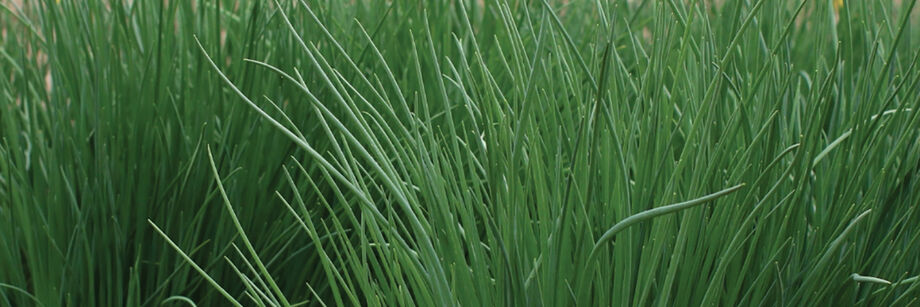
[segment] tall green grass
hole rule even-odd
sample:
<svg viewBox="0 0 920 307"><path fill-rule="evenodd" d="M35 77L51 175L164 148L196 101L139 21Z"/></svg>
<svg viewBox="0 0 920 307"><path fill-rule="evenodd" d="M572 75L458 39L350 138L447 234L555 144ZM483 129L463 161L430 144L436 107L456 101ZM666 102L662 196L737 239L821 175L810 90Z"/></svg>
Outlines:
<svg viewBox="0 0 920 307"><path fill-rule="evenodd" d="M151 1L1 0L0 32L0 306L314 305L621 306L920 305L920 111L920 77L916 1L847 1L839 8L830 0L774 1L619 0L611 1L334 1Z"/></svg>

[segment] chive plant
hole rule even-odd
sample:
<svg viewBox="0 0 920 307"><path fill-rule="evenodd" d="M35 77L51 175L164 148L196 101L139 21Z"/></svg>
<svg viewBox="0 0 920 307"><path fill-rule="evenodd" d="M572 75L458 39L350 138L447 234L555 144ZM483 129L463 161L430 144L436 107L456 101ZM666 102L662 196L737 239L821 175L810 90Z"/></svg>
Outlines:
<svg viewBox="0 0 920 307"><path fill-rule="evenodd" d="M0 9L0 306L145 306L168 305L302 306L347 305L489 306L856 305L906 306L920 303L920 193L920 73L915 0L891 1L464 0L452 1L219 0L153 1L1 0Z"/></svg>

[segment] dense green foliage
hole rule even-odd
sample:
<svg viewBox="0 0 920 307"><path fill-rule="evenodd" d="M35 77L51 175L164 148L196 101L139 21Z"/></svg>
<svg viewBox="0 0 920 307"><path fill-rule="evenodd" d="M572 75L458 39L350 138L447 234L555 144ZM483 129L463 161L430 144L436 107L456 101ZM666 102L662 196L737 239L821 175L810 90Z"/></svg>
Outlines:
<svg viewBox="0 0 920 307"><path fill-rule="evenodd" d="M920 78L916 0L889 1L775 0L598 0L586 1L500 0L412 1L71 0L0 1L0 306L317 305L615 306L920 305L920 111Z"/></svg>

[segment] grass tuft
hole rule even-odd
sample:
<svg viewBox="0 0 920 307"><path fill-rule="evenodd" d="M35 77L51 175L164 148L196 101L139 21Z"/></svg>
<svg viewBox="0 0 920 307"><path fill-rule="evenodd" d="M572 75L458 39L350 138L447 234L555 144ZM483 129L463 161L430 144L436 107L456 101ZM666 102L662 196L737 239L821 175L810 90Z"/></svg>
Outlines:
<svg viewBox="0 0 920 307"><path fill-rule="evenodd" d="M920 209L920 61L917 1L558 1L486 0L425 1L235 0L141 1L0 0L0 306L345 306L683 306L760 306L913 305L920 294Z"/></svg>

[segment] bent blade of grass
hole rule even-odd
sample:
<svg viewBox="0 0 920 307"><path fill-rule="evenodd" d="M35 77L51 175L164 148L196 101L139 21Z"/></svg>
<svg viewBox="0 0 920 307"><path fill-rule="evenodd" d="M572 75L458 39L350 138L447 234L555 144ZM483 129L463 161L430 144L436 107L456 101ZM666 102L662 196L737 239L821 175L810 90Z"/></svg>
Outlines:
<svg viewBox="0 0 920 307"><path fill-rule="evenodd" d="M222 287L208 274L199 266L177 245L151 220L147 219L148 223L152 226L157 233L164 238L171 247L179 253L181 257L199 273L202 277L235 306L242 307L243 305L241 304Z"/></svg>
<svg viewBox="0 0 920 307"><path fill-rule="evenodd" d="M167 303L175 301L183 302L191 306L196 307L197 307L197 303L196 305L192 300L187 297L183 296L174 295L167 298L162 301L161 301L160 305L164 305Z"/></svg>
<svg viewBox="0 0 920 307"><path fill-rule="evenodd" d="M848 130L840 136L831 143L814 158L812 165L812 167L815 167L828 153L839 145L851 135L852 130Z"/></svg>
<svg viewBox="0 0 920 307"><path fill-rule="evenodd" d="M746 185L742 183L731 187L696 199L674 204L651 209L632 215L622 220L606 231L598 240L591 251L584 266L585 269L578 278L579 282L577 283L580 294L583 291L589 291L587 281L588 270L593 264L597 253L604 244L612 240L621 231L633 225L656 217L686 209L703 204L736 191Z"/></svg>
<svg viewBox="0 0 920 307"><path fill-rule="evenodd" d="M679 203L646 210L628 217L616 224L605 232L597 242L592 251L593 255L603 244L610 241L621 231L637 223L657 217L703 204L733 192L746 185L742 183L732 187L695 199Z"/></svg>
<svg viewBox="0 0 920 307"><path fill-rule="evenodd" d="M875 283L880 284L889 285L893 284L889 281L881 278L871 276L867 276L861 275L857 273L853 273L850 277L855 281L857 282L864 283Z"/></svg>

